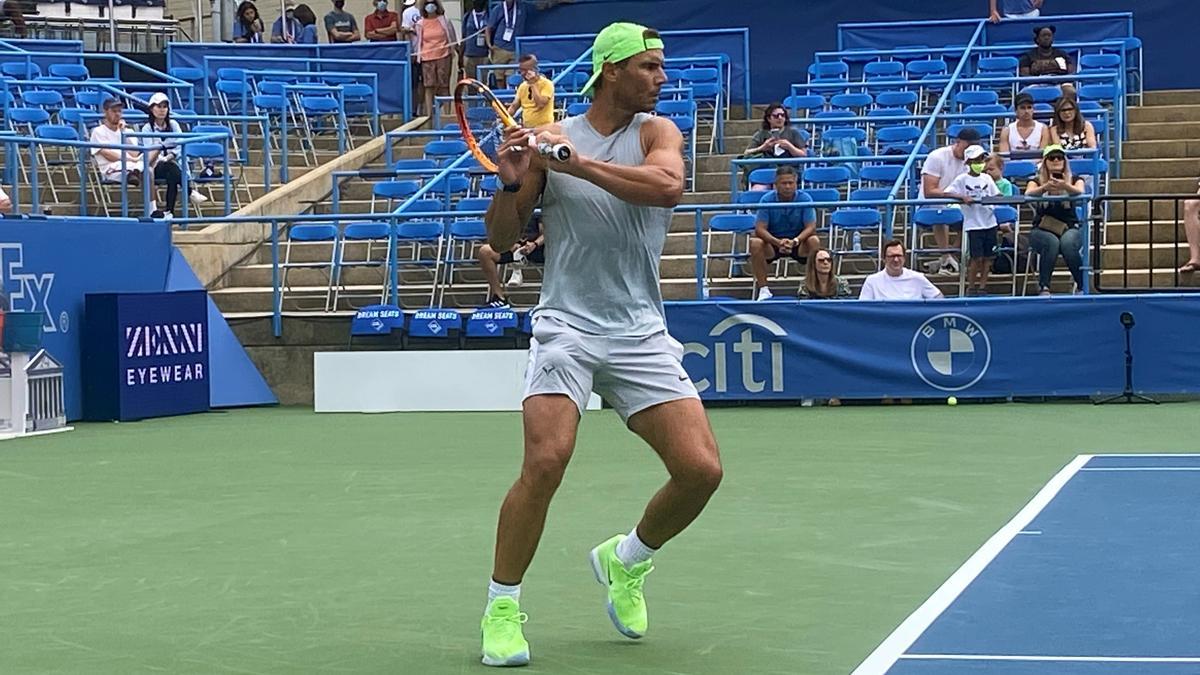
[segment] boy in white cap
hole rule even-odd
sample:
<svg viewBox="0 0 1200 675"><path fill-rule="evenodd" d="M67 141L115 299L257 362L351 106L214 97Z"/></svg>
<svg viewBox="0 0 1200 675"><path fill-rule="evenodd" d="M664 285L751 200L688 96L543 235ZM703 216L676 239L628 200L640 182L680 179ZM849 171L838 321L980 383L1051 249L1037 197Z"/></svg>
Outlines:
<svg viewBox="0 0 1200 675"><path fill-rule="evenodd" d="M972 144L964 152L968 172L957 176L945 190L948 197L956 198L963 202L963 231L968 240L969 262L967 272L968 296L985 296L989 270L995 256L998 228L993 207L978 203L983 199L1002 195L992 177L985 172L989 153L981 146Z"/></svg>

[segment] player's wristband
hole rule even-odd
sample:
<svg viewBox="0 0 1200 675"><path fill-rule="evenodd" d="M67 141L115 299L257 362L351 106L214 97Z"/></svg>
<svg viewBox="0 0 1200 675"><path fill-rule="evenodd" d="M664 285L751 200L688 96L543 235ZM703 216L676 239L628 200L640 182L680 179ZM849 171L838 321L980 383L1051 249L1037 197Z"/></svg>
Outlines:
<svg viewBox="0 0 1200 675"><path fill-rule="evenodd" d="M502 185L501 188L502 192L516 193L520 191L522 185L519 181L518 183L511 185Z"/></svg>

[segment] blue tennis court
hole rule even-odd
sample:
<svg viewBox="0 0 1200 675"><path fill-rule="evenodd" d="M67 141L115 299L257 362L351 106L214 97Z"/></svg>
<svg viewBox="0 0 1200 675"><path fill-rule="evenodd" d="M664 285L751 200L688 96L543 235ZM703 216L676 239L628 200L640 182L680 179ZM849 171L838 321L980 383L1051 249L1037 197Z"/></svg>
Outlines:
<svg viewBox="0 0 1200 675"><path fill-rule="evenodd" d="M1082 455L1066 466L1003 528L980 549L857 668L854 675L970 675L976 673L1015 675L1176 675L1200 673L1200 455Z"/></svg>

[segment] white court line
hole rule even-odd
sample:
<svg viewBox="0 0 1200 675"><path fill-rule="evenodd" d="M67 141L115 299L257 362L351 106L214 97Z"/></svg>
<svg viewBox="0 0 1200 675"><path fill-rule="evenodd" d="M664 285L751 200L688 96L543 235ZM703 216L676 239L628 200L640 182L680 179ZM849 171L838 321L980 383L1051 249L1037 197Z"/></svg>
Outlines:
<svg viewBox="0 0 1200 675"><path fill-rule="evenodd" d="M1200 453L1098 453L1091 456L1098 458L1105 457L1186 457L1191 458L1196 457L1200 457Z"/></svg>
<svg viewBox="0 0 1200 675"><path fill-rule="evenodd" d="M944 654L904 654L899 659L906 660L980 661L1033 662L1077 662L1100 663L1200 663L1200 657L1128 657L1078 656L1012 655Z"/></svg>
<svg viewBox="0 0 1200 675"><path fill-rule="evenodd" d="M1081 471L1088 472L1131 472L1148 471L1152 472L1159 471L1200 471L1200 466L1195 467L1086 467L1081 469Z"/></svg>
<svg viewBox="0 0 1200 675"><path fill-rule="evenodd" d="M1039 530L1022 530L1017 534L1024 535L1040 535L1044 533Z"/></svg>
<svg viewBox="0 0 1200 675"><path fill-rule="evenodd" d="M925 631L1008 544L1043 510L1065 485L1094 456L1079 455L1058 472L1010 521L998 531L948 578L931 596L906 619L853 671L852 675L878 675L887 672Z"/></svg>

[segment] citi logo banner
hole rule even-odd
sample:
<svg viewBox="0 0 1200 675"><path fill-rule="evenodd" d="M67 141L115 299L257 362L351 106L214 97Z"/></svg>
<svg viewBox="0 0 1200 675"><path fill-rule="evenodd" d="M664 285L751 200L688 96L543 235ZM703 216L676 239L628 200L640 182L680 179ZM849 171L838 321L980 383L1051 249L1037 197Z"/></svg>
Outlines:
<svg viewBox="0 0 1200 675"><path fill-rule="evenodd" d="M204 322L199 322L125 326L126 359L179 355L198 354L204 353Z"/></svg>

